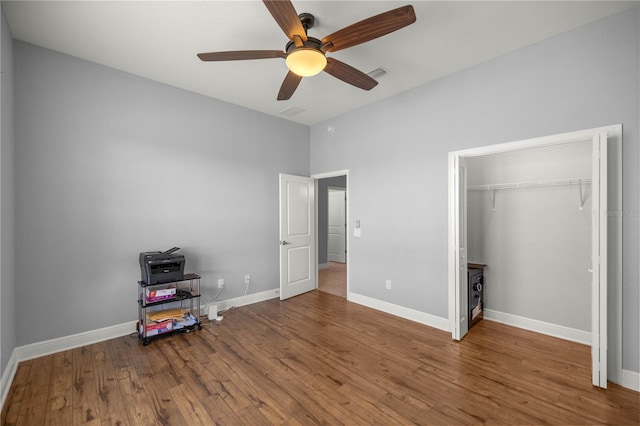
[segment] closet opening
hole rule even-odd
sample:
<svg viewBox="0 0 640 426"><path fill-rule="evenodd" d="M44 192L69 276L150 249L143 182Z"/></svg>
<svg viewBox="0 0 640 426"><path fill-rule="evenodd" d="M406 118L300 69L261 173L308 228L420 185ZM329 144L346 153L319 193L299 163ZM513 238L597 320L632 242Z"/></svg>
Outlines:
<svg viewBox="0 0 640 426"><path fill-rule="evenodd" d="M591 346L593 385L606 387L608 366L615 372L621 370L621 297L621 272L619 265L621 234L620 220L607 212L620 208L620 158L621 125L449 153L449 313L453 339L461 340L472 325L482 318L585 344ZM479 279L478 266L484 275Z"/></svg>

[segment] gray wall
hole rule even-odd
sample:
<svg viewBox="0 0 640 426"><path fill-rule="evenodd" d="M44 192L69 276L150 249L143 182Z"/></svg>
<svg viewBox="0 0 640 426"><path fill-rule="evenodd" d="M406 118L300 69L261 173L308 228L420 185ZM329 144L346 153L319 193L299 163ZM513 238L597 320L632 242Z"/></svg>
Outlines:
<svg viewBox="0 0 640 426"><path fill-rule="evenodd" d="M316 194L316 198L318 217L317 216L318 226L317 244L318 246L318 264L322 265L328 262L328 187L341 188L346 188L346 176L337 176L335 177L322 179L318 180L318 193Z"/></svg>
<svg viewBox="0 0 640 426"><path fill-rule="evenodd" d="M185 272L197 272L203 276L203 293L210 298L216 294L218 277L227 281L220 300L244 295L243 273L251 273L252 281L248 294L278 288L278 173L309 175L309 128L17 41L15 45L17 262L17 345L22 345L136 320L136 281L140 279L138 252L181 247L186 259Z"/></svg>
<svg viewBox="0 0 640 426"><path fill-rule="evenodd" d="M1 75L0 89L1 99L0 109L1 123L0 146L0 252L1 256L0 275L0 376L4 373L7 364L16 345L15 255L14 210L15 206L14 187L14 148L15 144L14 125L13 57L13 46L5 16L2 10L0 27L1 51L0 63Z"/></svg>
<svg viewBox="0 0 640 426"><path fill-rule="evenodd" d="M350 203L350 230L357 219L361 220L362 238L350 238L350 291L442 317L448 317L447 250L447 152L620 123L623 123L623 228L623 368L639 372L639 276L638 272L639 120L639 55L640 49L639 8L632 9L394 97L311 127L311 172L316 173L349 169ZM385 290L385 279L393 280L393 290ZM335 132L326 132L330 124Z"/></svg>
<svg viewBox="0 0 640 426"><path fill-rule="evenodd" d="M468 241L468 260L489 265L485 269L485 307L495 311L589 332L591 328L591 275L588 271L591 266L591 184L583 184L583 206L581 203L578 184L546 187L526 187L514 189L499 189L495 191L493 205L488 191L468 191L467 205ZM534 182L566 179L591 178L591 141L470 158L467 161L468 186Z"/></svg>

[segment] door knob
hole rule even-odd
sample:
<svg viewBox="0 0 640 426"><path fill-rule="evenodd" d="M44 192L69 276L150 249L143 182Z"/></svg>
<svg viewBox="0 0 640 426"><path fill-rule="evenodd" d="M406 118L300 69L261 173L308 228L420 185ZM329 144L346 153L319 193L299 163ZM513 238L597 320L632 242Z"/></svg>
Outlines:
<svg viewBox="0 0 640 426"><path fill-rule="evenodd" d="M285 241L281 241L281 245L287 245L292 243Z"/></svg>

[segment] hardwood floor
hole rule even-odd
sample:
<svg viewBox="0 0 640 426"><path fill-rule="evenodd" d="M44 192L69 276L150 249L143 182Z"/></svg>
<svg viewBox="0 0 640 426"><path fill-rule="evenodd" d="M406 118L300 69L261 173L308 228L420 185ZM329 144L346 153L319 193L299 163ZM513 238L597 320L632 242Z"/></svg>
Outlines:
<svg viewBox="0 0 640 426"><path fill-rule="evenodd" d="M323 291L345 298L347 297L347 285L346 281L347 265L342 263L332 262L328 262L329 267L325 269L319 270L318 277L318 290Z"/></svg>
<svg viewBox="0 0 640 426"><path fill-rule="evenodd" d="M486 321L475 326L461 343L452 341L450 334L357 305L325 292L314 291L283 302L275 299L227 311L221 323L205 323L203 330L159 339L144 348L136 337L123 337L20 363L2 414L3 425L78 425L85 424L154 425L208 425L407 424L639 424L639 394L612 384L606 391L590 386L589 347Z"/></svg>

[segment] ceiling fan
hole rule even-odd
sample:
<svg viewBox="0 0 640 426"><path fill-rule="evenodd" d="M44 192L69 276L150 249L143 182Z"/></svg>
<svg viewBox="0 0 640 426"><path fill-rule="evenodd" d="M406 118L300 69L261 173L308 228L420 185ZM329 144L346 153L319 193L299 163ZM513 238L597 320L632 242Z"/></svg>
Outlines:
<svg viewBox="0 0 640 426"><path fill-rule="evenodd" d="M376 86L378 82L366 74L349 65L334 58L325 56L327 52L333 52L355 46L398 30L415 22L416 18L413 7L409 5L397 8L371 17L346 27L331 34L320 40L307 35L307 30L313 27L315 22L314 15L307 13L298 14L290 0L262 0L275 20L290 40L284 50L254 50L201 53L197 55L202 61L223 61L280 58L285 59L289 71L284 80L277 97L278 100L287 100L291 98L303 77L313 76L323 71L347 83L365 90L369 90Z"/></svg>

